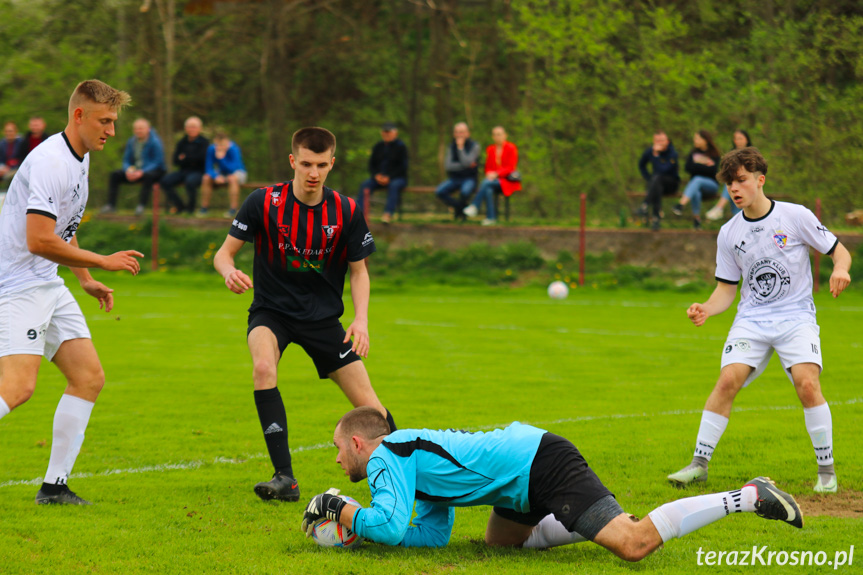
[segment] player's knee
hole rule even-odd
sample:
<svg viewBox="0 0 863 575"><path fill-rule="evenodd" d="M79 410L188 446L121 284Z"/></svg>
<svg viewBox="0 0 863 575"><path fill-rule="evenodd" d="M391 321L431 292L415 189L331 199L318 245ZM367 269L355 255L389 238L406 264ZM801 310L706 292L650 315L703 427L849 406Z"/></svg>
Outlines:
<svg viewBox="0 0 863 575"><path fill-rule="evenodd" d="M263 389L266 388L274 387L277 381L277 364L269 360L260 360L255 362L253 369L253 377L256 389L259 388Z"/></svg>
<svg viewBox="0 0 863 575"><path fill-rule="evenodd" d="M738 379L729 375L724 374L720 376L715 387L715 391L725 397L734 399L741 388L743 382L738 381Z"/></svg>
<svg viewBox="0 0 863 575"><path fill-rule="evenodd" d="M803 402L811 402L818 398L820 394L820 383L818 379L814 377L804 377L795 384L799 396Z"/></svg>
<svg viewBox="0 0 863 575"><path fill-rule="evenodd" d="M19 406L27 402L32 396L35 390L36 383L35 379L31 381L20 382L13 386L6 386L8 389L5 395L8 395L7 404L10 409L14 409Z"/></svg>
<svg viewBox="0 0 863 575"><path fill-rule="evenodd" d="M622 559L629 562L638 562L650 554L653 550L646 539L638 534L634 533L625 539L616 551L616 554Z"/></svg>
<svg viewBox="0 0 863 575"><path fill-rule="evenodd" d="M69 385L77 391L91 395L99 395L105 384L105 373L101 366L97 364L77 374L72 378L69 379Z"/></svg>
<svg viewBox="0 0 863 575"><path fill-rule="evenodd" d="M524 540L519 540L515 538L510 538L502 537L499 535L494 535L487 530L484 537L485 545L497 547L511 547L523 545Z"/></svg>

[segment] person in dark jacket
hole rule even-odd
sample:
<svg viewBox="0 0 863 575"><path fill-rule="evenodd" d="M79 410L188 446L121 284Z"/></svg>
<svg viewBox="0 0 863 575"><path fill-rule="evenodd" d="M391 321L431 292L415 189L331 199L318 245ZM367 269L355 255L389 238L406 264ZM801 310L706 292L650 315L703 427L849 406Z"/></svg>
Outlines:
<svg viewBox="0 0 863 575"><path fill-rule="evenodd" d="M9 121L4 126L4 138L0 143L0 190L4 190L8 188L9 184L17 171L20 161L16 158L23 144L24 140L18 133L18 129L16 123Z"/></svg>
<svg viewBox="0 0 863 575"><path fill-rule="evenodd" d="M23 161L32 150L47 139L51 135L46 132L46 124L44 119L35 115L29 119L28 127L29 131L23 138L23 142L16 155L19 164Z"/></svg>
<svg viewBox="0 0 863 575"><path fill-rule="evenodd" d="M202 121L197 116L192 116L185 121L184 128L186 135L178 141L173 156L173 164L179 169L164 176L160 182L172 206L172 211L194 214L196 205L197 191L201 184L204 172L207 152L210 143L208 139L201 134L202 128ZM188 203L184 204L176 192L175 187L180 184L185 184L188 196Z"/></svg>
<svg viewBox="0 0 863 575"><path fill-rule="evenodd" d="M685 169L692 176L684 191L679 203L672 210L675 215L681 216L686 205L691 202L692 207L694 229L701 229L700 211L703 198L715 196L719 188L716 176L721 158L721 154L714 142L711 134L705 130L699 130L693 136L693 148L687 158Z"/></svg>
<svg viewBox="0 0 863 575"><path fill-rule="evenodd" d="M479 144L471 139L469 129L466 123L460 122L454 126L452 144L445 150L444 165L448 179L439 185L435 193L442 202L454 209L456 219L466 219L463 212L470 196L476 187L478 171L479 158L481 150ZM450 195L455 191L459 191L459 199L455 201Z"/></svg>
<svg viewBox="0 0 863 575"><path fill-rule="evenodd" d="M665 132L660 130L655 132L653 136L653 144L645 149L638 163L639 170L646 183L647 191L645 201L642 205L640 211L646 217L652 212L653 220L651 229L658 230L661 222L661 205L663 196L667 196L676 194L680 179L678 168L678 155L670 139Z"/></svg>
<svg viewBox="0 0 863 575"><path fill-rule="evenodd" d="M382 219L382 223L389 223L398 206L400 194L407 185L408 169L408 150L403 141L398 138L398 129L394 123L386 122L381 127L381 141L374 145L368 164L369 168L370 178L361 184L357 200L358 205L366 209L365 201L366 191L369 195L376 190L382 188L387 188L387 198Z"/></svg>

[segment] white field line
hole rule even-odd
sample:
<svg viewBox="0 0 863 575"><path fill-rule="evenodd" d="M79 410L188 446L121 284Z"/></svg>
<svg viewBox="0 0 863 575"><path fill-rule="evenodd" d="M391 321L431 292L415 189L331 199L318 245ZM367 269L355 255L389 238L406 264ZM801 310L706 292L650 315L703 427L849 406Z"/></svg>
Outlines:
<svg viewBox="0 0 863 575"><path fill-rule="evenodd" d="M208 463L200 460L185 462L160 464L136 468L116 469L111 469L96 473L76 473L71 475L70 479L98 477L117 475L125 475L154 472L161 472L175 470L185 470L196 469ZM245 463L246 461L266 458L268 454L262 453L246 455L237 459L221 457L217 457L209 464L228 464L233 465ZM0 483L0 488L21 485L40 485L44 479L40 477L29 480L14 480ZM321 443L309 446L303 446L291 449L292 454L307 451L323 449L332 447L332 443Z"/></svg>
<svg viewBox="0 0 863 575"><path fill-rule="evenodd" d="M651 338L724 341L726 337L718 336L706 336L677 333L644 332L634 331L604 330L599 329L558 327L550 329L557 333L597 336ZM450 328L465 329L464 325L460 324L443 322L429 322L406 319L396 319L393 323L397 325L419 327ZM520 325L478 325L476 329L499 331L526 331L530 329L543 329L541 328L527 328Z"/></svg>
<svg viewBox="0 0 863 575"><path fill-rule="evenodd" d="M196 469L206 465L240 465L250 460L263 459L268 455L264 453L256 453L237 458L217 457L210 462L196 461L169 463L125 469L111 469L95 473L78 473L70 475L70 479L74 479L145 473ZM674 410L650 413L613 414L591 416L583 416L543 421L524 421L523 423L539 426L566 423L577 423L594 421L691 415L701 414L702 410ZM787 411L801 409L799 404L794 405L733 408L733 412ZM42 476L28 480L12 480L0 483L0 488L24 485L36 486L42 483ZM333 447L332 443L320 443L312 445L296 447L291 449L292 454L308 451L315 451ZM857 397L840 402L830 402L831 408L863 404L863 397ZM483 430L506 427L507 423L468 427L467 430Z"/></svg>

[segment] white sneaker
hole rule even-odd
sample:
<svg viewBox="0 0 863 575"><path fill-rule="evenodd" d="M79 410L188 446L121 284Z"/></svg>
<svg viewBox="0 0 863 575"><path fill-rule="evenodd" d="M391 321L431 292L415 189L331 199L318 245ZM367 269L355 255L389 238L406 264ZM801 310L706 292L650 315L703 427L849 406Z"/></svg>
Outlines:
<svg viewBox="0 0 863 575"><path fill-rule="evenodd" d="M472 204L466 206L463 210L464 215L468 217L474 217L478 214L478 210L476 206Z"/></svg>
<svg viewBox="0 0 863 575"><path fill-rule="evenodd" d="M705 213L707 219L713 221L720 220L723 216L723 210L718 204Z"/></svg>
<svg viewBox="0 0 863 575"><path fill-rule="evenodd" d="M689 465L677 472L668 476L667 479L673 484L677 486L684 486L694 482L703 482L707 481L708 475L708 470L706 467L702 467L694 463L690 463Z"/></svg>
<svg viewBox="0 0 863 575"><path fill-rule="evenodd" d="M836 493L838 489L838 483L837 479L835 475L833 475L829 482L825 485L822 481L821 475L819 473L817 482L813 489L816 493Z"/></svg>
<svg viewBox="0 0 863 575"><path fill-rule="evenodd" d="M482 220L481 225L484 226L493 226L497 224L497 223L496 219L492 219L486 218Z"/></svg>

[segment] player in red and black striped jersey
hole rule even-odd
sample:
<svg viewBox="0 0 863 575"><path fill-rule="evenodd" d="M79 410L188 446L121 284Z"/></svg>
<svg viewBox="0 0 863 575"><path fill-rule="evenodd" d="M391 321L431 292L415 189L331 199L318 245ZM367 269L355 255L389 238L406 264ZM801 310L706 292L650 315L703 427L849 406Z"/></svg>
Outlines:
<svg viewBox="0 0 863 575"><path fill-rule="evenodd" d="M323 185L334 164L335 136L324 128L304 128L294 133L290 160L296 176L294 180L255 190L244 202L234 220L228 236L214 259L214 264L230 290L239 295L254 287L254 297L249 311L247 341L252 356L256 407L275 472L272 480L255 485L255 491L261 499L299 500L299 488L293 472L288 444L286 412L277 385L277 365L286 347L293 342L301 346L312 359L322 380L330 377L353 405L373 407L386 416L393 430L395 426L391 416L377 398L361 359L369 354L368 311L370 282L365 259L375 251L374 240L355 201ZM254 286L250 277L234 266L234 258L246 241L254 244ZM355 311L354 320L345 332L340 321L344 308L342 299L345 277L349 268L351 275L351 294Z"/></svg>

